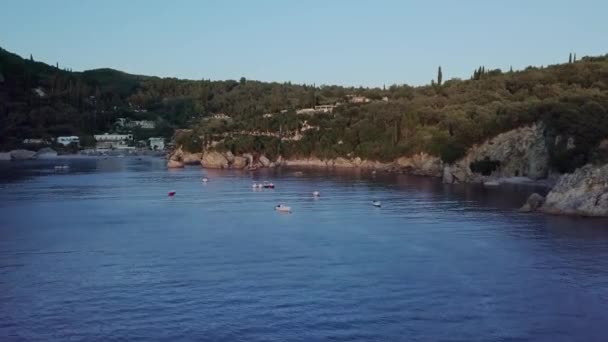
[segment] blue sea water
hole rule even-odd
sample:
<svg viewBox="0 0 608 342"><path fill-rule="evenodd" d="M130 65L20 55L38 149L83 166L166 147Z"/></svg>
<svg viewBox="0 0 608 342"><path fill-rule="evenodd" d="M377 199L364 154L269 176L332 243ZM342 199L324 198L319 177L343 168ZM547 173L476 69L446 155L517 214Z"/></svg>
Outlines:
<svg viewBox="0 0 608 342"><path fill-rule="evenodd" d="M0 341L608 341L608 221L517 213L517 209L535 188L520 186L490 188L468 185L445 185L431 178L348 170L264 170L256 172L215 171L192 167L180 170L167 170L162 159L109 157L33 161L0 164ZM250 184L266 180L276 183L275 190L253 190ZM292 207L292 214L277 213L273 209L280 202ZM52 167L58 163L71 165L69 170L57 173ZM371 206L372 199L383 201L381 209ZM321 191L320 199L312 196L313 190ZM171 189L177 192L173 198L166 195Z"/></svg>

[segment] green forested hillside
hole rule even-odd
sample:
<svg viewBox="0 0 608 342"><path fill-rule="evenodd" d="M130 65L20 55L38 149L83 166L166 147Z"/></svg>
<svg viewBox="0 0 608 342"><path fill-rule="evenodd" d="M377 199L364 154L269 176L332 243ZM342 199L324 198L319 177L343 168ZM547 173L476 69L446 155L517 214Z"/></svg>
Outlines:
<svg viewBox="0 0 608 342"><path fill-rule="evenodd" d="M109 69L73 72L21 57L0 49L0 145L4 148L15 146L25 138L73 134L84 136L110 130L114 121L120 117L157 120L159 129L154 133L170 136L173 128L194 127L193 134L184 136L181 141L191 150L202 149L205 142L223 140L217 148L238 151L254 151L271 155L332 157L348 155L371 159L387 160L421 151L440 155L446 162L461 157L467 147L496 134L531 122L544 121L548 128L548 137L562 135L575 137L575 149L566 150L566 138L556 145L551 145L552 161L556 168L566 170L593 159L604 158L593 149L601 139L608 137L608 56L594 57L552 66L505 72L482 68L472 71L471 79L442 81L438 76L429 86L415 87L394 85L383 88L353 88L258 82L244 79L221 81L202 80L198 81L132 75ZM342 102L332 114L296 115L295 110L321 104L331 104ZM302 132L303 138L296 142L280 138L303 127L304 122L315 128ZM347 104L347 95L365 96L373 101L365 104ZM276 133L274 137L236 134L242 131L258 131ZM204 120L213 113L226 113L232 120ZM272 117L264 117L264 113L274 113Z"/></svg>

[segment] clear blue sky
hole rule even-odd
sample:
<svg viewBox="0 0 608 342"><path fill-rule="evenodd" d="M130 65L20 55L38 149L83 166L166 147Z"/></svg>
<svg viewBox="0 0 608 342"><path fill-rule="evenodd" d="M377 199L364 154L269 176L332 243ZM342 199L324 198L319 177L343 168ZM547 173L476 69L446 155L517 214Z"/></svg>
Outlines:
<svg viewBox="0 0 608 342"><path fill-rule="evenodd" d="M237 79L244 76L250 79L304 83L379 86L396 83L425 84L436 75L437 66L442 65L445 79L455 77L467 78L477 66L508 69L510 65L517 69L530 65L546 65L565 61L571 50L579 56L608 53L608 1L604 0L418 1L313 0L309 1L269 0L234 1L164 0L51 0L0 0L0 46L23 56L33 55L35 59L77 70L111 67L132 73L193 79Z"/></svg>

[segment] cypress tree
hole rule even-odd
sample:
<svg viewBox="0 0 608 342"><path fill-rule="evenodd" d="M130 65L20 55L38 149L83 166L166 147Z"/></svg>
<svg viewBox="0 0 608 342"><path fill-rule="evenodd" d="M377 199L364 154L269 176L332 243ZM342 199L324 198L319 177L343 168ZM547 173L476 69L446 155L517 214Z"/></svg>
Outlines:
<svg viewBox="0 0 608 342"><path fill-rule="evenodd" d="M569 54L569 59L568 63L571 64L572 62L572 53Z"/></svg>
<svg viewBox="0 0 608 342"><path fill-rule="evenodd" d="M442 71L441 66L438 67L437 83L440 87L442 84Z"/></svg>
<svg viewBox="0 0 608 342"><path fill-rule="evenodd" d="M573 58L573 62L576 62L577 58L576 60L576 53L574 53Z"/></svg>
<svg viewBox="0 0 608 342"><path fill-rule="evenodd" d="M511 65L510 68L509 72L512 73L513 73L513 69Z"/></svg>
<svg viewBox="0 0 608 342"><path fill-rule="evenodd" d="M30 56L30 61L33 61L33 57L31 53Z"/></svg>

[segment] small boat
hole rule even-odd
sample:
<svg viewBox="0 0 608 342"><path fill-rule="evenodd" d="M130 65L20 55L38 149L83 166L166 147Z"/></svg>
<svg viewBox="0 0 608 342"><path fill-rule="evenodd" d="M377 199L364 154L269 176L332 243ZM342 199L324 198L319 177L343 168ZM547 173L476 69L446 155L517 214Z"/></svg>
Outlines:
<svg viewBox="0 0 608 342"><path fill-rule="evenodd" d="M265 188L274 189L275 187L276 186L272 183L266 182L267 181L263 182L262 187Z"/></svg>
<svg viewBox="0 0 608 342"><path fill-rule="evenodd" d="M314 197L320 197L320 192L318 191L313 191L313 193L312 193Z"/></svg>
<svg viewBox="0 0 608 342"><path fill-rule="evenodd" d="M168 195L169 197L173 197L176 193L176 191L174 190L170 191L169 190Z"/></svg>
<svg viewBox="0 0 608 342"><path fill-rule="evenodd" d="M202 178L202 182L206 183L207 181L208 183L208 179L209 178L206 177Z"/></svg>
<svg viewBox="0 0 608 342"><path fill-rule="evenodd" d="M500 182L496 180L489 180L491 181L487 181L483 183L485 185L483 186L493 187L500 186Z"/></svg>
<svg viewBox="0 0 608 342"><path fill-rule="evenodd" d="M291 213L291 207L287 206L286 206L283 204L278 204L275 208L276 211L282 212Z"/></svg>
<svg viewBox="0 0 608 342"><path fill-rule="evenodd" d="M374 170L370 173L373 175L374 175L378 172L375 170Z"/></svg>
<svg viewBox="0 0 608 342"><path fill-rule="evenodd" d="M65 170L69 169L69 166L67 165L58 165L54 166L54 169L57 170Z"/></svg>
<svg viewBox="0 0 608 342"><path fill-rule="evenodd" d="M253 190L254 188L255 190L258 186L258 184L254 183L252 185Z"/></svg>
<svg viewBox="0 0 608 342"><path fill-rule="evenodd" d="M372 205L376 207L381 207L381 205L382 205L380 201L374 200L373 202L372 200Z"/></svg>

